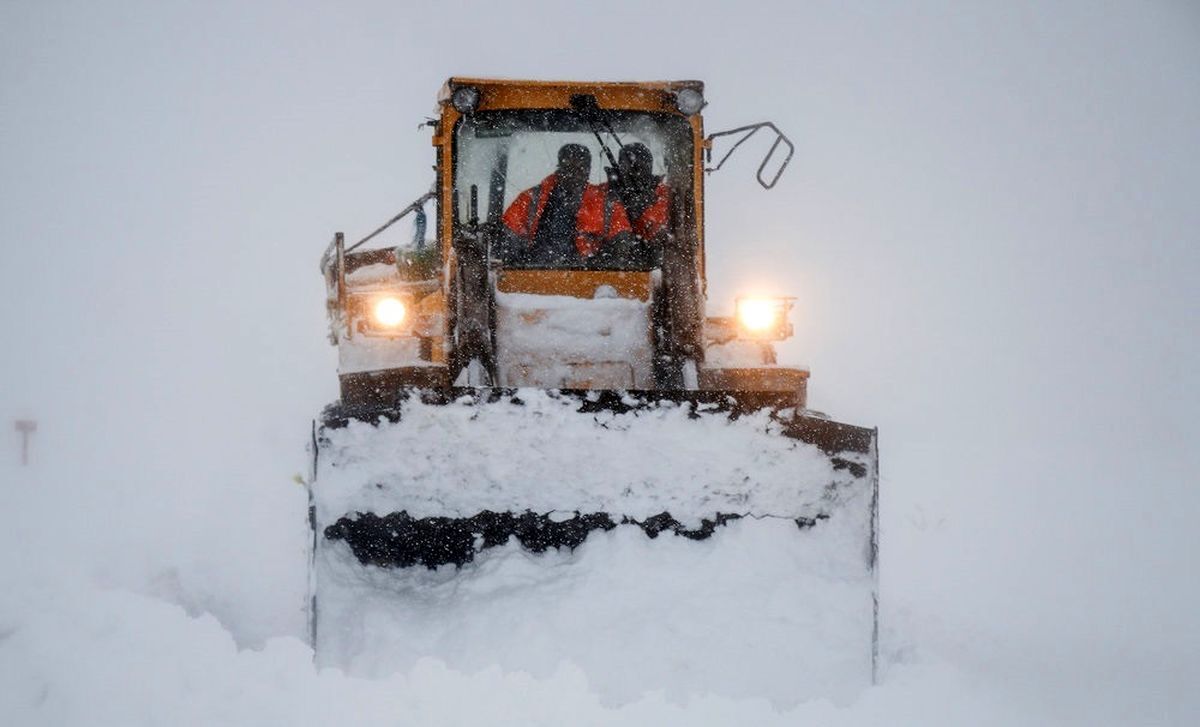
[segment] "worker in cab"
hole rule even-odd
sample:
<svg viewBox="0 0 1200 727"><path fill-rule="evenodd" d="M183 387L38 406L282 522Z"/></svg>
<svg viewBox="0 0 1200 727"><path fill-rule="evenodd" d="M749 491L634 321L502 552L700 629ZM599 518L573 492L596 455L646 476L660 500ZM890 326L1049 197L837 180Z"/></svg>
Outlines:
<svg viewBox="0 0 1200 727"><path fill-rule="evenodd" d="M509 206L501 219L510 236L506 258L511 262L559 267L583 266L613 240L631 235L630 223L620 199L605 193L601 186L589 184L591 165L591 154L585 146L572 143L560 147L555 171L535 186L520 193Z"/></svg>
<svg viewBox="0 0 1200 727"><path fill-rule="evenodd" d="M612 182L601 185L607 195L615 196L626 210L633 232L644 241L655 241L667 231L669 222L669 206L670 190L659 175L653 175L653 157L649 148L641 143L634 142L623 146L619 152L617 174L613 176Z"/></svg>

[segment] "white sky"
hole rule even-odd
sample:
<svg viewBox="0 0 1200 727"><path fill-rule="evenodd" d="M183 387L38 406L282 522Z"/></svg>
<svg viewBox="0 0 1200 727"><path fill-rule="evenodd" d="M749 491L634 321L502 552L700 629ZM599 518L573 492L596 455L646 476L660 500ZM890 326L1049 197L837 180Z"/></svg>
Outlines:
<svg viewBox="0 0 1200 727"><path fill-rule="evenodd" d="M626 79L699 78L707 82L709 130L771 118L797 142L798 155L777 189L762 193L751 179L757 160L751 149L709 183L710 308L720 312L741 290L766 289L799 296L795 337L783 355L813 366L812 402L837 418L882 429L885 605L1012 634L1200 647L1200 589L1193 580L1197 516L1200 275L1200 8L1181 2L827 3L728 4L662 3L492 3L478 9L454 3L4 3L0 8L0 231L8 274L1 290L0 416L40 418L39 456L74 459L103 486L133 462L169 489L172 469L196 469L252 488L302 469L307 420L337 393L333 350L326 344L317 257L335 230L364 234L430 185L429 133L416 130L447 75Z"/></svg>

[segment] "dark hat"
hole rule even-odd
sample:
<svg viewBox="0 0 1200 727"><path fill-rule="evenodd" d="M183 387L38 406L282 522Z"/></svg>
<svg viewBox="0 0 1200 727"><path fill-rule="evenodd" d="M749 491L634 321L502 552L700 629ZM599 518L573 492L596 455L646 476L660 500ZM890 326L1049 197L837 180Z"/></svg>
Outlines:
<svg viewBox="0 0 1200 727"><path fill-rule="evenodd" d="M558 153L558 164L563 165L568 163L581 166L585 165L590 166L591 158L591 153L586 147L580 144L570 143L562 146Z"/></svg>
<svg viewBox="0 0 1200 727"><path fill-rule="evenodd" d="M623 166L627 164L637 167L650 168L653 163L653 157L651 151L646 145L639 142L633 142L622 147L620 153L620 161Z"/></svg>

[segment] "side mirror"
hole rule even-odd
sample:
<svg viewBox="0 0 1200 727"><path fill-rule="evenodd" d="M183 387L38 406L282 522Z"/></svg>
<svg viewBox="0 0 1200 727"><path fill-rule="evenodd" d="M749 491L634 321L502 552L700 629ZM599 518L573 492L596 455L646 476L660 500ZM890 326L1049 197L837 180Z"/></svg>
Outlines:
<svg viewBox="0 0 1200 727"><path fill-rule="evenodd" d="M772 189L783 174L795 151L793 143L771 122L762 122L725 131L716 132L707 136L705 154L707 163L712 164L712 143L716 138L742 134L719 160L715 166L706 167L705 171L710 173L719 170L738 147L763 128L767 128L774 132L776 137L757 170L756 177L760 185L765 189ZM786 146L786 155L769 181L764 176L764 172L782 144Z"/></svg>

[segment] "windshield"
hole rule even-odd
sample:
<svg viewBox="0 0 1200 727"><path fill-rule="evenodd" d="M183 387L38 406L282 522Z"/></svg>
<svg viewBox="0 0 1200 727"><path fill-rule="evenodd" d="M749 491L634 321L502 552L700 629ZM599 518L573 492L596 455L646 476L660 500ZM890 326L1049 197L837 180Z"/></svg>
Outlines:
<svg viewBox="0 0 1200 727"><path fill-rule="evenodd" d="M506 267L552 268L649 269L657 265L663 237L672 234L670 209L673 199L692 184L692 133L687 120L670 115L641 112L603 112L589 121L574 111L562 110L484 111L461 120L455 140L455 219L458 229L470 224L472 212L497 230L491 255ZM472 209L472 188L478 203ZM614 161L621 172L614 176Z"/></svg>

